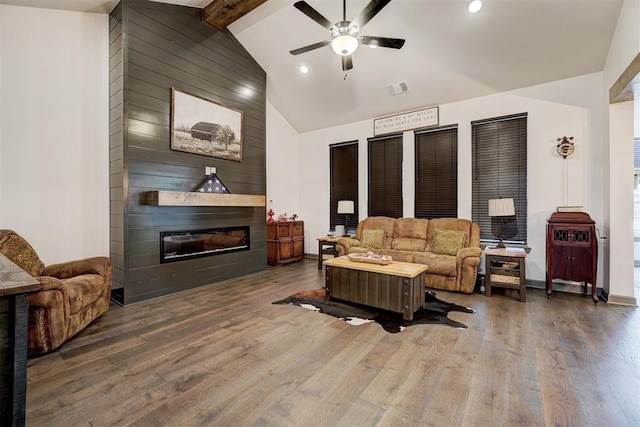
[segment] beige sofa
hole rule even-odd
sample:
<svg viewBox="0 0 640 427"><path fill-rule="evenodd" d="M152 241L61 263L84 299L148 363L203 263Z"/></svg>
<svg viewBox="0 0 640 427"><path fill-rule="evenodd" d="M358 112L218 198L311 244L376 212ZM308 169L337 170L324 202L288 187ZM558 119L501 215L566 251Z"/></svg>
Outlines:
<svg viewBox="0 0 640 427"><path fill-rule="evenodd" d="M466 219L453 218L425 219L408 218L368 217L359 223L354 238L343 237L338 239L336 247L338 255L373 252L380 255L390 255L393 260L426 264L429 268L425 275L425 287L468 293L472 293L475 286L477 271L482 251L480 247L480 231L478 225Z"/></svg>

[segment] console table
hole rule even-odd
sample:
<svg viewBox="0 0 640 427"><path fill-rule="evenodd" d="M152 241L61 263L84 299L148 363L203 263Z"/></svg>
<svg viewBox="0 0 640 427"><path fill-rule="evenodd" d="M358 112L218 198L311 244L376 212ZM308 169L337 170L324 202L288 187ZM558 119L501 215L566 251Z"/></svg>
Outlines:
<svg viewBox="0 0 640 427"><path fill-rule="evenodd" d="M25 426L26 394L27 340L28 328L28 293L39 290L41 286L39 282L9 260L4 255L0 254L0 426Z"/></svg>

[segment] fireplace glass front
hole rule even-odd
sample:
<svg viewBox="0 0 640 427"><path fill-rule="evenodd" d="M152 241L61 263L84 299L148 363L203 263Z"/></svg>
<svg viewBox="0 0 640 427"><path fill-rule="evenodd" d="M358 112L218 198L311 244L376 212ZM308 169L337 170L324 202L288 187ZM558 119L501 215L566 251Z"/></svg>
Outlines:
<svg viewBox="0 0 640 427"><path fill-rule="evenodd" d="M198 230L160 232L160 241L161 245L160 252L161 257L160 262L163 263L187 259L221 254L240 251L245 251L250 249L249 226L243 226L239 227L229 227Z"/></svg>

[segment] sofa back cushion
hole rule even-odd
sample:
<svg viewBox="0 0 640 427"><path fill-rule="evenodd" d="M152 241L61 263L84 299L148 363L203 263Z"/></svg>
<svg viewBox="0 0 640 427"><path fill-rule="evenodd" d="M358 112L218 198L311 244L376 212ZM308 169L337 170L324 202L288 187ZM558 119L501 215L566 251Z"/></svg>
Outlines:
<svg viewBox="0 0 640 427"><path fill-rule="evenodd" d="M394 240L400 238L420 239L426 242L429 222L429 219L411 218L400 218L395 221L393 231L393 236Z"/></svg>
<svg viewBox="0 0 640 427"><path fill-rule="evenodd" d="M360 222L357 229L356 234L356 239L362 241L362 234L363 230L384 230L385 234L385 248L391 248L391 242L393 238L393 230L394 224L396 220L395 218L377 216L371 216L373 217L368 217Z"/></svg>
<svg viewBox="0 0 640 427"><path fill-rule="evenodd" d="M15 264L32 276L37 278L41 274L45 266L31 245L14 231L10 230L0 230L0 252Z"/></svg>
<svg viewBox="0 0 640 427"><path fill-rule="evenodd" d="M439 228L434 230L434 234L430 252L437 254L455 256L461 249L465 247L467 235L464 231L444 229Z"/></svg>

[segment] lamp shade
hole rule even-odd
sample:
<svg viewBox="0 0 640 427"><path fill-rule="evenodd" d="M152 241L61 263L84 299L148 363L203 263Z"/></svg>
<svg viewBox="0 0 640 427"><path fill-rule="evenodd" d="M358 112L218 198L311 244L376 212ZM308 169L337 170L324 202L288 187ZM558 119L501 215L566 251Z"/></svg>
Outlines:
<svg viewBox="0 0 640 427"><path fill-rule="evenodd" d="M342 56L351 55L357 48L359 43L357 39L353 36L348 34L343 34L345 35L340 35L334 38L331 43L331 46L335 53Z"/></svg>
<svg viewBox="0 0 640 427"><path fill-rule="evenodd" d="M513 198L502 198L500 199L490 199L488 202L488 215L492 217L496 216L500 217L505 216L511 216L515 215L515 211L514 202Z"/></svg>
<svg viewBox="0 0 640 427"><path fill-rule="evenodd" d="M340 200L339 202L338 200L337 213L340 214L353 214L354 212L354 201L350 200Z"/></svg>

